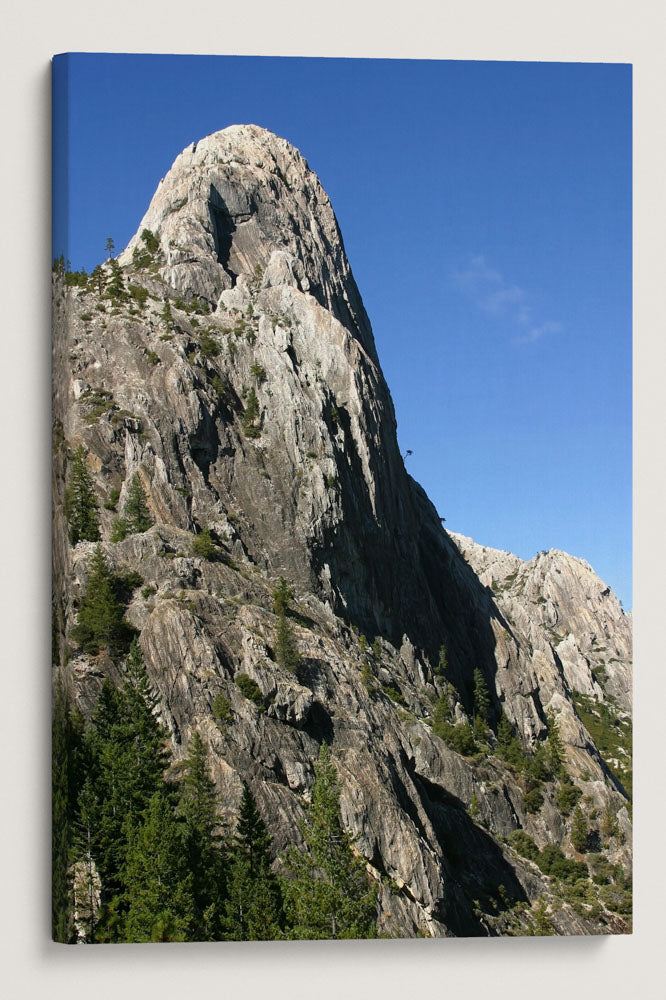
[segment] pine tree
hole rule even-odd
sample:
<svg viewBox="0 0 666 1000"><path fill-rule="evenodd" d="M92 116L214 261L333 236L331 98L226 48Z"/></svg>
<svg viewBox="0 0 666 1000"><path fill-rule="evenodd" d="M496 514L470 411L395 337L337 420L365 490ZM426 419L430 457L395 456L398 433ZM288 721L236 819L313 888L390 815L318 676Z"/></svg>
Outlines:
<svg viewBox="0 0 666 1000"><path fill-rule="evenodd" d="M278 584L272 592L273 608L275 615L281 615L286 614L291 600L293 600L294 592L283 576L280 576Z"/></svg>
<svg viewBox="0 0 666 1000"><path fill-rule="evenodd" d="M76 933L78 942L94 943L101 910L101 883L94 855L95 847L95 798L90 777L87 777L79 794L78 812L73 841L73 853L74 861L72 866L74 915Z"/></svg>
<svg viewBox="0 0 666 1000"><path fill-rule="evenodd" d="M497 754L508 763L517 768L524 764L525 758L523 747L518 737L514 735L512 726L507 717L502 712L497 729Z"/></svg>
<svg viewBox="0 0 666 1000"><path fill-rule="evenodd" d="M589 837L589 829L584 815L579 805L577 805L574 811L573 816L571 839L574 848L581 853L586 851Z"/></svg>
<svg viewBox="0 0 666 1000"><path fill-rule="evenodd" d="M113 238L108 236L105 245L105 251L107 255L107 258L111 256L115 248L115 244Z"/></svg>
<svg viewBox="0 0 666 1000"><path fill-rule="evenodd" d="M124 667L122 687L119 691L106 678L86 738L87 767L93 799L89 809L94 845L92 851L101 880L104 909L101 932L107 940L113 940L127 908L123 871L127 846L125 822L137 825L152 796L157 792L169 794L162 775L168 763L165 735L155 715L156 699L151 691L138 642L134 642Z"/></svg>
<svg viewBox="0 0 666 1000"><path fill-rule="evenodd" d="M279 616L276 633L276 659L279 665L292 672L297 673L300 665L300 659L291 627L284 613Z"/></svg>
<svg viewBox="0 0 666 1000"><path fill-rule="evenodd" d="M71 712L62 684L58 681L55 693L52 727L52 934L54 940L65 943L72 939L72 900L69 868L74 832L74 821L78 788L81 778L82 721L80 716Z"/></svg>
<svg viewBox="0 0 666 1000"><path fill-rule="evenodd" d="M215 786L208 773L206 749L199 733L195 732L190 742L180 793L179 812L184 828L183 836L188 867L192 877L193 917L193 935L195 940L217 940L224 878L225 852L218 830L220 823L217 813Z"/></svg>
<svg viewBox="0 0 666 1000"><path fill-rule="evenodd" d="M305 843L305 853L292 848L285 856L284 863L291 877L283 882L286 916L291 925L290 936L297 938L366 938L376 936L376 889L370 885L363 861L352 850L353 838L341 825L339 810L339 783L327 744L323 744L316 766L311 804L301 830Z"/></svg>
<svg viewBox="0 0 666 1000"><path fill-rule="evenodd" d="M232 852L226 908L225 928L227 938L235 940L273 940L282 937L284 922L282 900L279 882L271 869L270 837L250 790L244 784L237 829Z"/></svg>
<svg viewBox="0 0 666 1000"><path fill-rule="evenodd" d="M556 775L562 770L564 762L564 754L559 730L559 726L555 714L551 712L547 714L548 736L546 747L546 762L552 775Z"/></svg>
<svg viewBox="0 0 666 1000"><path fill-rule="evenodd" d="M243 425L246 436L254 438L260 436L260 412L259 405L255 389L251 387L248 393L243 420Z"/></svg>
<svg viewBox="0 0 666 1000"><path fill-rule="evenodd" d="M475 715L481 718L484 722L488 722L490 718L491 700L485 680L481 671L477 667L474 670L474 707Z"/></svg>
<svg viewBox="0 0 666 1000"><path fill-rule="evenodd" d="M64 497L64 512L68 522L70 543L75 546L80 540L100 541L98 507L92 478L86 466L86 453L82 445L79 445L74 453Z"/></svg>
<svg viewBox="0 0 666 1000"><path fill-rule="evenodd" d="M106 286L106 275L101 265L97 265L91 273L90 278L90 283L97 292L98 296L102 296Z"/></svg>
<svg viewBox="0 0 666 1000"><path fill-rule="evenodd" d="M139 473L135 472L130 482L124 508L124 519L128 533L133 534L146 532L154 523L149 512L146 496Z"/></svg>
<svg viewBox="0 0 666 1000"><path fill-rule="evenodd" d="M284 577L280 576L278 584L272 592L273 609L278 618L276 633L276 659L279 665L293 672L297 672L300 664L300 660L293 633L287 618L287 614L290 601L293 600L294 591L287 583Z"/></svg>
<svg viewBox="0 0 666 1000"><path fill-rule="evenodd" d="M435 673L440 676L445 676L448 666L448 656L446 647L443 643L440 648L438 662Z"/></svg>
<svg viewBox="0 0 666 1000"><path fill-rule="evenodd" d="M123 608L117 597L115 580L107 564L99 543L93 552L87 589L79 610L77 623L71 632L72 638L82 646L86 653L98 653L104 646L113 654L126 648L132 632L131 627L124 621Z"/></svg>
<svg viewBox="0 0 666 1000"><path fill-rule="evenodd" d="M603 815L601 827L601 833L607 843L611 838L619 836L619 826L616 815L609 800L606 806Z"/></svg>
<svg viewBox="0 0 666 1000"><path fill-rule="evenodd" d="M110 261L111 277L106 289L106 296L120 303L126 297L124 289L124 283L122 270L117 260L111 257Z"/></svg>
<svg viewBox="0 0 666 1000"><path fill-rule="evenodd" d="M497 732L498 749L500 756L504 756L508 753L513 737L513 730L511 724L503 712L498 723Z"/></svg>
<svg viewBox="0 0 666 1000"><path fill-rule="evenodd" d="M162 941L182 941L188 939L193 919L192 877L187 871L178 828L171 806L163 792L156 792L151 798L140 824L128 822L125 828L128 841L123 875L127 904L127 916L124 922L123 940L135 942Z"/></svg>
<svg viewBox="0 0 666 1000"><path fill-rule="evenodd" d="M121 695L124 716L122 738L128 748L130 759L127 763L128 772L132 777L132 800L137 810L142 810L151 796L162 784L162 776L169 763L169 756L166 745L166 735L157 718L159 699L151 688L138 639L133 639L124 665Z"/></svg>

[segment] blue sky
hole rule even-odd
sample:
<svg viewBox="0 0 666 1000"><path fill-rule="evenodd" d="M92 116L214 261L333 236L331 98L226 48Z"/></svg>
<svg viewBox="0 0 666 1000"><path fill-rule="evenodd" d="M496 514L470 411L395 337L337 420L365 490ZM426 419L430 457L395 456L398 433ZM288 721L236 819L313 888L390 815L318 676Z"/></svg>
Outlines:
<svg viewBox="0 0 666 1000"><path fill-rule="evenodd" d="M328 192L343 233L346 250L373 326L379 356L396 406L399 441L410 473L424 486L449 528L526 558L553 546L584 558L631 608L631 66L626 65L114 55L71 56L54 67L54 134L68 140L55 144L54 252L89 270L103 258L107 235L121 249L133 235L158 182L187 143L235 122L255 122L283 136L300 149Z"/></svg>

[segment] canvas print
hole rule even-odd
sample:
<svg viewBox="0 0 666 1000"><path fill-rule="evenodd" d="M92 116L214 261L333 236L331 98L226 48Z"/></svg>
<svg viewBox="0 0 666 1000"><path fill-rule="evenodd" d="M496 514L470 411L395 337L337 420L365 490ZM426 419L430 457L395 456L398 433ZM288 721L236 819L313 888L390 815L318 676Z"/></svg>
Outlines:
<svg viewBox="0 0 666 1000"><path fill-rule="evenodd" d="M54 58L53 397L53 938L61 943L83 943L622 934L631 933L631 695L631 439L631 68L627 66L71 54Z"/></svg>

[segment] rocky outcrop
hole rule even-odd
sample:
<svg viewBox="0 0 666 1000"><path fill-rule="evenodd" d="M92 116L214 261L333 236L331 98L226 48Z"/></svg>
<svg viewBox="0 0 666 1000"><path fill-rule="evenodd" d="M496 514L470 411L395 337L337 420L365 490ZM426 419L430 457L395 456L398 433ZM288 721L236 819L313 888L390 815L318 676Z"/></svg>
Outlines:
<svg viewBox="0 0 666 1000"><path fill-rule="evenodd" d="M539 844L569 844L570 820L557 808L555 783L547 784L539 811L526 809L524 779L497 756L495 736L474 760L457 753L433 732L433 704L445 696L458 723L473 715L474 668L481 669L491 694L494 721L504 714L530 749L546 736L548 711L558 716L570 773L588 798L587 813L625 809L627 798L576 710L574 692L630 710L630 620L587 565L561 553L542 554L529 564L446 533L430 501L405 471L397 445L393 406L330 203L302 156L285 141L254 126L235 126L187 148L162 180L134 239L119 258L122 292L111 297L99 288L54 289L54 407L58 437L54 458L54 569L61 668L84 714L90 711L103 676L118 669L109 659L64 655L90 563L91 543L68 547L62 509L67 448L83 442L99 496L104 552L117 572L138 571L144 582L128 606L177 756L183 754L194 728L207 738L222 803L231 815L238 803L242 779L251 783L279 851L296 836L321 740L330 742L342 781L341 813L380 888L380 928L393 935L505 933L532 926L531 903L556 899L548 879L503 840L521 828ZM281 574L296 588L291 623L301 663L297 677L275 662L276 621L269 593ZM111 543L111 525L137 472L156 525L142 534ZM560 933L597 933L618 923L607 911L601 923L561 902L550 918ZM210 562L193 553L193 536L205 527L213 533L220 557ZM264 705L246 699L234 679L243 672L259 686ZM219 693L229 700L232 720L220 725L212 708ZM624 810L625 840L614 845L614 859L627 864L629 821ZM437 672L441 646L447 650L446 677Z"/></svg>

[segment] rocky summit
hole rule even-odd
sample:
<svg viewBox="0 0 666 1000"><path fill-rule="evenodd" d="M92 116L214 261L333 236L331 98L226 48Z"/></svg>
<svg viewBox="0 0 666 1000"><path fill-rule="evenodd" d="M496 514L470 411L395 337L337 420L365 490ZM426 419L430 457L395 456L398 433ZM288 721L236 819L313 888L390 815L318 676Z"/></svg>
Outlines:
<svg viewBox="0 0 666 1000"><path fill-rule="evenodd" d="M99 554L123 588L124 623L137 637L177 771L198 732L205 746L222 816L232 825L247 784L269 829L277 874L289 846L299 847L321 745L328 743L339 781L340 817L377 893L377 933L391 936L627 933L631 916L631 618L586 562L552 549L527 562L446 531L425 492L406 472L397 444L395 414L370 327L330 201L302 155L286 141L256 126L242 124L211 135L183 150L161 182L128 248L87 275L54 268L54 676L86 721L93 717L105 676L119 684L123 665L111 642L87 643L80 624ZM87 483L94 529L76 522Z"/></svg>

